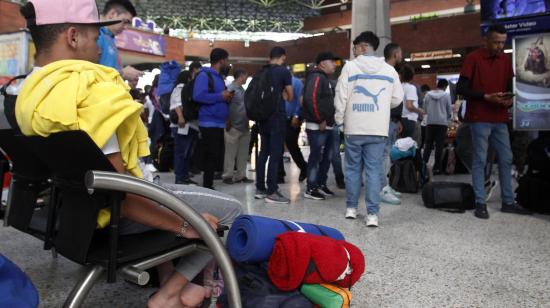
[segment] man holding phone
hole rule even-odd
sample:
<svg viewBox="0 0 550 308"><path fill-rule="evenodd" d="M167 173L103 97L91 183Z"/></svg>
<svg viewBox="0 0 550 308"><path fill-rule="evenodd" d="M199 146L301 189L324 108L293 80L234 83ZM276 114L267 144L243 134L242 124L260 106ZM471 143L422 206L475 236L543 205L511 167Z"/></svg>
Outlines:
<svg viewBox="0 0 550 308"><path fill-rule="evenodd" d="M466 98L468 106L465 117L465 122L470 122L473 145L472 178L476 202L475 216L482 219L489 219L486 203L486 192L484 186L484 168L486 163L489 141L497 154L497 160L499 168L499 177L501 186L502 212L520 214L530 214L530 212L516 205L512 185L512 153L507 125L508 117L508 109L512 106L514 94L510 92L514 75L511 60L503 51L507 38L506 29L501 25L491 25L486 33L485 46L469 54L465 59L457 87L457 94L461 94Z"/></svg>

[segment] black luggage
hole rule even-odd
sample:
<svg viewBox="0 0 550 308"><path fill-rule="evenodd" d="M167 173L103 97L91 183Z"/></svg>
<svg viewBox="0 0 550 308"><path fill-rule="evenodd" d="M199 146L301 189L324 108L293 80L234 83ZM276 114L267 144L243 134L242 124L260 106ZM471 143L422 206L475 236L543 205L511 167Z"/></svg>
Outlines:
<svg viewBox="0 0 550 308"><path fill-rule="evenodd" d="M425 206L428 208L442 209L454 212L458 212L462 213L466 210L475 209L475 197L473 187L469 184L465 183L447 182L430 182L425 185L422 191L422 198Z"/></svg>
<svg viewBox="0 0 550 308"><path fill-rule="evenodd" d="M519 185L516 191L517 193L517 202L523 207L542 214L550 214L550 179L544 177L540 174L536 174L532 172L529 172L519 179Z"/></svg>
<svg viewBox="0 0 550 308"><path fill-rule="evenodd" d="M389 183L392 188L399 192L404 193L417 193L421 185L420 182L420 175L417 167L417 163L413 157L409 157L394 161L390 169L390 179Z"/></svg>

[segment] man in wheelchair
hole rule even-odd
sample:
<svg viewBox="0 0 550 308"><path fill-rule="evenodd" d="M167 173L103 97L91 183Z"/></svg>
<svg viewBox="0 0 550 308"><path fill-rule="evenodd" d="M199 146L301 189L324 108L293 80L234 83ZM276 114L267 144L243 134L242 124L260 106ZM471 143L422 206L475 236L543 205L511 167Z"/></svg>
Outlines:
<svg viewBox="0 0 550 308"><path fill-rule="evenodd" d="M96 64L101 53L96 43L100 27L121 22L116 20L100 22L95 1L91 0L31 0L20 9L25 18L37 51L33 70L23 82L18 95L15 112L18 125L24 135L45 137L61 131L80 130L85 131L101 150L118 172L144 178L144 171L140 167L139 158L149 155L146 130L140 116L143 106L133 101L128 88L116 70ZM199 305L210 292L210 288L190 283L213 259L210 253L199 250L185 256L175 268L169 262L158 267L161 287L149 300L148 307L193 307ZM134 194L127 194L121 205L120 235L140 233L153 229L164 230L188 239L199 238L198 233L183 219L155 202ZM240 202L231 196L195 186L173 185L163 185L201 214L215 230L221 225L230 225L242 211ZM98 217L98 228L108 225L110 212L103 209Z"/></svg>

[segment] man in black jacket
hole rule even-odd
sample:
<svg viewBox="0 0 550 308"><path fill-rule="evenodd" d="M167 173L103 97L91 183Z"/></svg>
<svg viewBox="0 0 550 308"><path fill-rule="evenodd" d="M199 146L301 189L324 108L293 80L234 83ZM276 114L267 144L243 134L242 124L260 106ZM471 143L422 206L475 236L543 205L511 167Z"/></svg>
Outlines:
<svg viewBox="0 0 550 308"><path fill-rule="evenodd" d="M310 155L308 160L307 187L304 197L315 200L324 200L326 196L331 196L335 194L327 188L326 184L328 171L333 153L333 137L332 130L335 125L334 118L335 111L334 102L334 90L329 80L328 76L334 73L336 66L336 58L331 52L322 52L317 56L316 63L316 67L308 74L304 91L304 103L302 115L306 122L306 130L310 147Z"/></svg>

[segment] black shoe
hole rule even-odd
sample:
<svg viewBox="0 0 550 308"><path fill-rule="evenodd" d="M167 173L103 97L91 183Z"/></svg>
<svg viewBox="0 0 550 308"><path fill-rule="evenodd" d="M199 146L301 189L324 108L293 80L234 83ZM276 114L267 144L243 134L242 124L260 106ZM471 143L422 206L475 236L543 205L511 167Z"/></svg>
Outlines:
<svg viewBox="0 0 550 308"><path fill-rule="evenodd" d="M338 188L341 189L345 189L345 184L344 177L342 176L337 176L336 179L336 183Z"/></svg>
<svg viewBox="0 0 550 308"><path fill-rule="evenodd" d="M223 178L223 183L228 184L230 185L236 183L232 180L234 179L229 178L225 178L224 180Z"/></svg>
<svg viewBox="0 0 550 308"><path fill-rule="evenodd" d="M489 213L488 213L486 204L478 204L480 203L476 204L476 208L474 214L477 218L484 219L489 219Z"/></svg>
<svg viewBox="0 0 550 308"><path fill-rule="evenodd" d="M523 215L532 215L532 212L528 210L523 208L516 203L509 204L505 204L503 203L501 208L501 212L505 213L509 213Z"/></svg>
<svg viewBox="0 0 550 308"><path fill-rule="evenodd" d="M325 195L318 191L318 189L309 189L304 193L304 197L308 199L317 200L325 200Z"/></svg>
<svg viewBox="0 0 550 308"><path fill-rule="evenodd" d="M243 183L247 184L254 183L254 181L255 180L249 179L246 177L243 178L237 181L234 182L237 183Z"/></svg>
<svg viewBox="0 0 550 308"><path fill-rule="evenodd" d="M328 189L326 185L323 185L318 188L318 189L320 192L326 196L334 196L334 192L332 192L332 191Z"/></svg>
<svg viewBox="0 0 550 308"><path fill-rule="evenodd" d="M302 170L300 173L299 178L299 182L303 182L307 177L307 170Z"/></svg>

